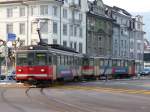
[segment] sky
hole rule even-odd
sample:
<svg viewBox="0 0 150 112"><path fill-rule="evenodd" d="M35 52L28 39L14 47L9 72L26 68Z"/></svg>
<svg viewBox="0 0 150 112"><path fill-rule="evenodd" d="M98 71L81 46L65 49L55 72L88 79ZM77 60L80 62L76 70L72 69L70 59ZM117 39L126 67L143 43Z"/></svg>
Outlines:
<svg viewBox="0 0 150 112"><path fill-rule="evenodd" d="M103 0L104 4L112 6L117 6L126 10L130 12L150 12L150 0Z"/></svg>

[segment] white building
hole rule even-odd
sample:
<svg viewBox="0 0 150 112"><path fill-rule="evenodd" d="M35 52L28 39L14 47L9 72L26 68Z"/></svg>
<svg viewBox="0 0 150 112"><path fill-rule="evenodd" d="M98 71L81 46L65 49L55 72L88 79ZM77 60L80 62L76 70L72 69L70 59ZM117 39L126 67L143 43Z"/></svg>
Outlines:
<svg viewBox="0 0 150 112"><path fill-rule="evenodd" d="M133 23L133 27L131 24L131 29L132 29L131 31L132 35L130 37L130 55L131 59L133 56L135 60L136 70L137 72L142 71L144 67L143 54L144 56L144 36L145 32L143 30L143 25L144 27L143 21L143 17L139 15L136 16L132 19Z"/></svg>
<svg viewBox="0 0 150 112"><path fill-rule="evenodd" d="M59 44L73 48L80 52L85 53L86 51L86 16L87 0L64 0L64 3L62 2L63 0L31 0L33 1L27 0L6 0L0 2L0 15L1 13L0 20L0 39L2 39L6 40L7 38L7 34L9 33L13 33L17 35L17 38L20 38L22 42L26 45L34 44L39 41L38 35L36 31L37 25L38 24L34 21L38 19L40 20L40 26L42 35L42 39L49 44Z"/></svg>

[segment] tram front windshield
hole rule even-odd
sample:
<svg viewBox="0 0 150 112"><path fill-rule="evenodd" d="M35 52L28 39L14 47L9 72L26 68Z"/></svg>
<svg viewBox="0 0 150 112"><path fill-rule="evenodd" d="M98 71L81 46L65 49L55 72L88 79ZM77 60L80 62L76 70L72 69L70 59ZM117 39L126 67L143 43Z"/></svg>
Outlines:
<svg viewBox="0 0 150 112"><path fill-rule="evenodd" d="M47 57L46 53L35 53L31 52L33 53L18 53L17 56L17 65L20 66L40 66L47 65Z"/></svg>

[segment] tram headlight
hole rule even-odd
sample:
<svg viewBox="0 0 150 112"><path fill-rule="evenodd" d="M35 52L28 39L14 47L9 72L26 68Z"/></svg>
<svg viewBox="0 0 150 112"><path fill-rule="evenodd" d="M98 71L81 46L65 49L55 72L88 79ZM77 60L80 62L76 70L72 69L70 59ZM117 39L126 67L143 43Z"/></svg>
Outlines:
<svg viewBox="0 0 150 112"><path fill-rule="evenodd" d="M30 46L29 49L32 50L33 50L33 46Z"/></svg>
<svg viewBox="0 0 150 112"><path fill-rule="evenodd" d="M45 69L41 69L41 72L45 72Z"/></svg>
<svg viewBox="0 0 150 112"><path fill-rule="evenodd" d="M22 72L22 69L18 69L18 72Z"/></svg>

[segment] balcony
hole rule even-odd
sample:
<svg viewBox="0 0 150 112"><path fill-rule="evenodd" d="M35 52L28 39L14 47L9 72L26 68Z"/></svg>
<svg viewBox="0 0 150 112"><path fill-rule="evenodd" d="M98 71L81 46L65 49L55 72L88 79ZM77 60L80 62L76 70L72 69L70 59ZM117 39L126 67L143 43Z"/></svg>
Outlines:
<svg viewBox="0 0 150 112"><path fill-rule="evenodd" d="M75 9L79 10L81 8L80 4L73 2L72 1L69 5L69 7Z"/></svg>

